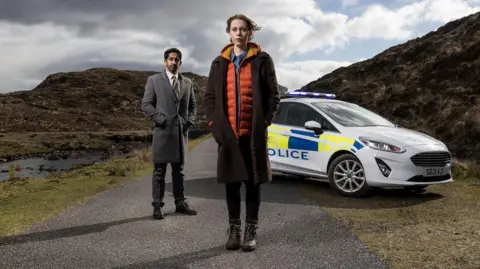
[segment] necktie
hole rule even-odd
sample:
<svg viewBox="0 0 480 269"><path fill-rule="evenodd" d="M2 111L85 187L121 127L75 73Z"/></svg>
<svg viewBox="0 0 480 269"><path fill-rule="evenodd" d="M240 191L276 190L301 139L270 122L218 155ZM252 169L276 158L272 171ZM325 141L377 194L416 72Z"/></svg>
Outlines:
<svg viewBox="0 0 480 269"><path fill-rule="evenodd" d="M173 76L172 79L172 87L174 90L177 97L178 99L179 95L179 84L177 79L176 76Z"/></svg>

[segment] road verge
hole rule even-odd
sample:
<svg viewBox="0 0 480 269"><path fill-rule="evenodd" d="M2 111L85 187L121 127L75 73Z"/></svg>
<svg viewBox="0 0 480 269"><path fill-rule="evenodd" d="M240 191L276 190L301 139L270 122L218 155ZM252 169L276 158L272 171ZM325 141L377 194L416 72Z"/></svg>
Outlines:
<svg viewBox="0 0 480 269"><path fill-rule="evenodd" d="M150 150L137 151L134 157L111 160L66 172L60 175L54 175L39 179L26 179L0 182L0 233L0 237L18 234L34 224L52 217L72 206L89 200L100 193L106 190L132 180L136 180L151 173L152 166ZM189 151L211 136L207 135L189 142Z"/></svg>
<svg viewBox="0 0 480 269"><path fill-rule="evenodd" d="M429 186L426 193L414 193L402 190L386 190L378 191L370 197L358 199L339 197L325 184L309 183L305 191L309 197L316 201L320 207L336 218L342 221L373 251L382 259L396 269L425 268L458 268L467 269L480 268L480 200L480 166L473 164L455 163L453 168L455 182L444 185Z"/></svg>

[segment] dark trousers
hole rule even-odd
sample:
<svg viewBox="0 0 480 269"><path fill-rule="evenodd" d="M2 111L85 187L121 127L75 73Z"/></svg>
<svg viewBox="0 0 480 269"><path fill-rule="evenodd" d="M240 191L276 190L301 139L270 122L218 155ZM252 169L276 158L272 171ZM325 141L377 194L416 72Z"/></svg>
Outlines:
<svg viewBox="0 0 480 269"><path fill-rule="evenodd" d="M155 207L163 207L165 203L164 204L165 184L165 178L167 167L167 163L155 163L153 172L152 181L152 196L153 200L152 205ZM172 176L173 194L175 200L175 204L178 205L182 203L185 199L184 190L184 173L183 171L184 167L184 163L171 163L172 172Z"/></svg>
<svg viewBox="0 0 480 269"><path fill-rule="evenodd" d="M236 223L240 222L241 206L241 194L240 192L242 184L245 184L246 188L245 202L246 206L246 223L258 223L258 215L261 197L261 191L260 184L253 184L253 164L250 143L250 137L239 137L239 144L241 153L250 178L246 178L243 182L226 183L226 198L229 216L229 223Z"/></svg>

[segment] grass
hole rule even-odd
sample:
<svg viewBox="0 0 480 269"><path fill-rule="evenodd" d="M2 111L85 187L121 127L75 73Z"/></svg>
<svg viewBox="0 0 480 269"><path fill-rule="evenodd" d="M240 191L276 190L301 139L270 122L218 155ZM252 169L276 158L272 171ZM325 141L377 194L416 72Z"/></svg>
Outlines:
<svg viewBox="0 0 480 269"><path fill-rule="evenodd" d="M151 131L109 131L107 132L55 132L33 133L0 133L0 157L16 156L21 155L28 155L34 153L44 153L56 150L87 149L105 149L122 142L144 142L148 135L151 135Z"/></svg>
<svg viewBox="0 0 480 269"><path fill-rule="evenodd" d="M131 180L138 179L150 173L152 168L150 150L139 151L134 157L126 159L116 159L66 172L60 175L54 175L40 179L29 179L0 182L0 233L0 237L18 234L34 224L45 220L59 213L76 204L88 201L98 194L108 189ZM189 142L189 150L191 150L211 135L207 135Z"/></svg>
<svg viewBox="0 0 480 269"><path fill-rule="evenodd" d="M480 166L455 163L454 168L454 182L446 185L437 185L428 187L427 192L422 194L399 190L382 190L370 197L357 199L351 198L339 197L328 187L317 188L319 184L306 188L307 195L315 200L319 206L336 218L344 221L364 243L382 259L395 268L401 269L420 268L446 268L451 269L458 268L467 269L480 268Z"/></svg>

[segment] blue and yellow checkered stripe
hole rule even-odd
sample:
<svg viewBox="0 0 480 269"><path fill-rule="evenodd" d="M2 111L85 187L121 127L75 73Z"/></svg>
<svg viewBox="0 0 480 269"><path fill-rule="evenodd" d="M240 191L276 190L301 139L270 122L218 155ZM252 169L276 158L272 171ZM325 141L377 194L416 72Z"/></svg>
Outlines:
<svg viewBox="0 0 480 269"><path fill-rule="evenodd" d="M354 152L356 152L364 147L361 143L354 139L334 134L326 133L319 136L311 132L306 131L294 130L289 128L274 126L270 126L268 136L268 145L270 148L274 148L298 150L314 151L321 152L335 152L339 150L348 150ZM273 132L276 131L284 131L303 136L307 136L317 138L322 141L314 141L305 139L300 137L286 136Z"/></svg>

